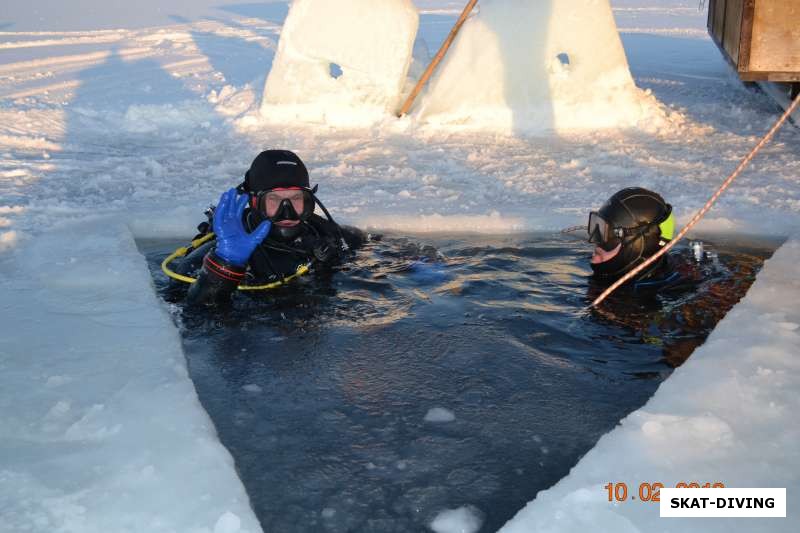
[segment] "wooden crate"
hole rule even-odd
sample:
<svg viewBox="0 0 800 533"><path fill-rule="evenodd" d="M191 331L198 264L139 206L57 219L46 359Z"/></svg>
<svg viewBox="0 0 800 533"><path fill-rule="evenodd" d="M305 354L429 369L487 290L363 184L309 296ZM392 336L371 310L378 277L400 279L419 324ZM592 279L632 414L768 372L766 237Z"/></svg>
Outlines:
<svg viewBox="0 0 800 533"><path fill-rule="evenodd" d="M726 58L733 65L742 81L761 81L800 82L800 0L710 0L708 14L708 27L709 33Z"/></svg>

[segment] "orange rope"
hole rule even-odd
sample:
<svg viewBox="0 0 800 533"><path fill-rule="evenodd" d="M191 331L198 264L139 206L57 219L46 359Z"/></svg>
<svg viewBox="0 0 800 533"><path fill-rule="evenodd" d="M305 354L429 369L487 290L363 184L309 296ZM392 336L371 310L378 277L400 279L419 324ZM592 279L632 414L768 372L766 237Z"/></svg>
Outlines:
<svg viewBox="0 0 800 533"><path fill-rule="evenodd" d="M596 307L605 299L618 288L643 270L666 253L680 241L693 226L707 213L720 196L743 170L797 108L800 103L800 96L799 94L785 112L761 140L742 161L730 176L724 182L704 206L679 233L674 239L643 263L610 286L592 302L591 307Z"/></svg>

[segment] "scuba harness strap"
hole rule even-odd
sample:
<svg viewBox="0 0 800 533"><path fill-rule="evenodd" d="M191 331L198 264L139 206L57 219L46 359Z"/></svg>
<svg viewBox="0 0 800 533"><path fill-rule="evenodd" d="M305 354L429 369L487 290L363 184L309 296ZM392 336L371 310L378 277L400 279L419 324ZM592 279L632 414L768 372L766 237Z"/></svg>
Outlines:
<svg viewBox="0 0 800 533"><path fill-rule="evenodd" d="M177 259L184 257L203 244L215 238L214 232L210 232L205 235L192 241L188 247L180 247L161 262L161 267L164 274L171 278L182 282L191 284L196 283L197 278L176 273L170 267L170 263ZM307 263L301 264L294 273L279 280L270 283L255 285L241 284L236 288L239 290L267 290L276 288L281 286L296 278L309 272L312 262L312 260Z"/></svg>

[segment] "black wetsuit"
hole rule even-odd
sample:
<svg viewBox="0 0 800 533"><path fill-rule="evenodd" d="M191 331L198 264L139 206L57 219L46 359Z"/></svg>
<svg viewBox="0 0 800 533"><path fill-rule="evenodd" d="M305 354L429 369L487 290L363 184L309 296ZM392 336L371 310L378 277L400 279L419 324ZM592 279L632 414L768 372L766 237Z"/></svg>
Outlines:
<svg viewBox="0 0 800 533"><path fill-rule="evenodd" d="M659 293L674 291L681 291L695 288L699 281L697 277L698 273L696 269L691 269L691 265L678 261L676 257L666 255L658 264L643 275L638 276L629 284L630 288L635 294L646 295L653 295Z"/></svg>
<svg viewBox="0 0 800 533"><path fill-rule="evenodd" d="M703 274L701 270L687 258L679 254L667 254L644 272L639 274L632 280L627 282L619 289L620 293L640 297L651 297L662 293L679 292L695 289L702 280ZM590 289L589 293L593 300L597 296L615 280L600 279L594 275L590 280Z"/></svg>
<svg viewBox="0 0 800 533"><path fill-rule="evenodd" d="M367 235L356 228L340 225L313 213L303 224L303 231L294 241L286 243L268 238L257 247L244 267L234 265L220 258L215 252L216 241L212 240L191 252L175 270L187 274L199 271L196 282L190 286L187 296L187 302L192 305L209 305L228 301L241 283L252 285L261 285L281 280L296 273L301 266L309 264L313 270L329 268L340 263L367 240ZM250 233L257 225L257 219L248 208L243 217L245 227ZM211 222L201 224L201 235L211 226Z"/></svg>

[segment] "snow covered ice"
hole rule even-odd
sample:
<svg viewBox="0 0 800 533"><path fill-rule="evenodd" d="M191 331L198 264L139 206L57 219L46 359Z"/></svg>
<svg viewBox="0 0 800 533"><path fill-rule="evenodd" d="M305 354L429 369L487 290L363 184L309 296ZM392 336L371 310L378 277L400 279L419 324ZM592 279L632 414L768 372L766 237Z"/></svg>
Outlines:
<svg viewBox="0 0 800 533"><path fill-rule="evenodd" d="M75 5L33 0L9 3L0 15L0 394L0 498L4 527L11 531L254 532L261 530L227 451L220 444L188 378L177 331L157 298L133 238L191 236L204 208L238 180L254 155L264 147L290 147L305 159L327 205L343 222L402 231L482 231L553 230L584 222L585 213L619 187L641 185L662 192L685 223L778 116L769 99L741 87L706 34L704 15L691 0L617 0L610 4L627 58L623 54L605 2L483 2L407 121L388 118L404 85L419 11L419 39L434 51L463 6L458 2L431 0L385 2L381 17L403 13L375 50L387 64L355 94L324 89L347 83L349 61L366 60L338 39L315 58L317 82L302 95L316 121L327 96L344 112L323 119L376 124L357 132L264 120L261 98L271 66L283 65L283 39L292 44L288 3L144 1L123 6L94 0ZM792 238L767 263L751 291L688 362L665 383L649 403L601 441L558 485L540 494L506 527L505 531L664 531L652 508L642 505L608 506L601 485L613 480L677 482L688 476L733 486L787 486L787 520L747 522L755 531L793 531L800 503L798 440L798 243ZM800 132L789 126L779 133L700 225L702 229L795 236L800 225ZM679 522L681 531L721 531L726 522ZM514 73L506 93L491 90L504 75L500 65ZM361 35L367 28L329 27L325 34ZM348 116L353 105L370 113ZM591 12L592 24L573 18ZM535 48L543 57L523 56Z"/></svg>
<svg viewBox="0 0 800 533"><path fill-rule="evenodd" d="M0 357L3 379L0 407L0 497L3 510L2 531L70 531L87 533L113 531L218 531L230 533L256 532L260 529L250 510L247 496L233 469L232 459L216 438L215 428L201 407L187 374L178 334L150 287L150 274L125 224L106 221L71 222L40 235L24 247L24 260L36 268L26 268L6 256L0 260L0 305L3 317Z"/></svg>

